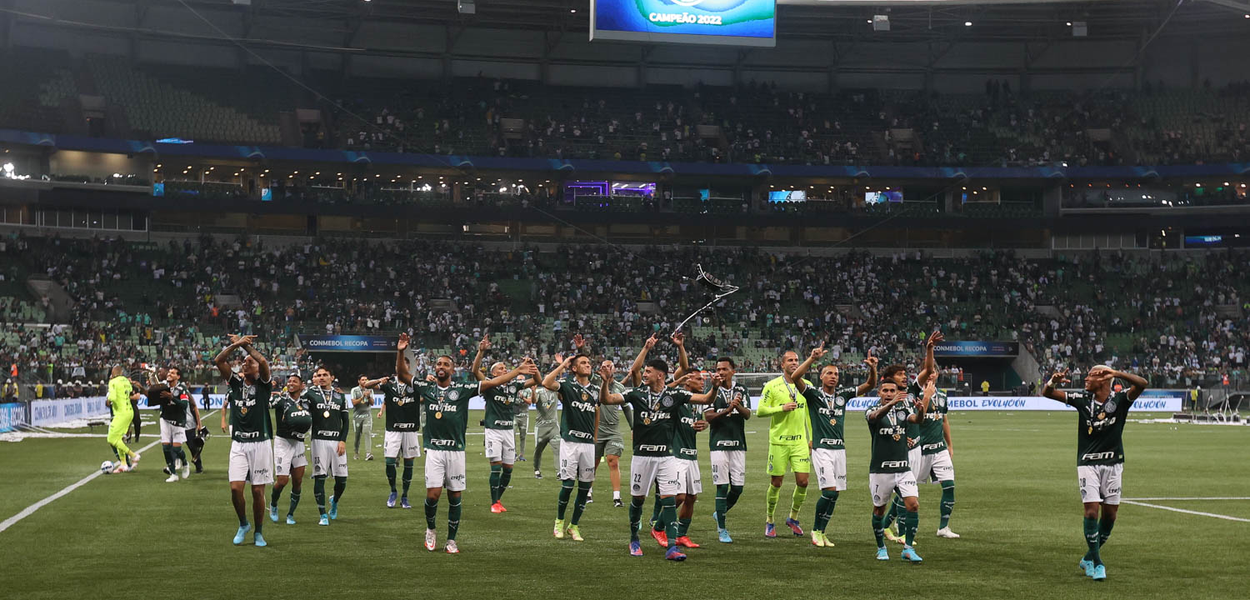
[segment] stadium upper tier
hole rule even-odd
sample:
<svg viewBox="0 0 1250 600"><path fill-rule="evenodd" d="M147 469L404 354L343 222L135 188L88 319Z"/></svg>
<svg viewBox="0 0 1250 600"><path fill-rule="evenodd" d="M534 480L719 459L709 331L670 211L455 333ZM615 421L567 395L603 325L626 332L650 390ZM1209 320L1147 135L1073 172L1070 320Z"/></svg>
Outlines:
<svg viewBox="0 0 1250 600"><path fill-rule="evenodd" d="M47 319L40 300L12 283L3 288L4 333L0 359L51 380L82 365L94 380L118 357L135 362L176 362L203 373L229 331L259 334L271 354L283 363L304 360L295 343L297 334L360 333L391 336L409 330L425 353L471 357L479 337L489 329L500 359L543 358L568 350L574 333L586 335L596 353L629 360L647 334L672 332L678 322L708 299L689 279L698 264L742 289L693 322L687 330L691 355L700 363L722 354L735 357L746 371L771 370L781 349L807 349L827 339L836 359L856 374L869 347L888 362L913 362L925 331L941 328L949 339L1019 341L1045 371L1060 365L1108 362L1172 382L1244 370L1250 338L1250 279L1237 275L1250 269L1250 252L1225 251L1140 257L1095 252L1036 261L1007 252L987 252L971 258L932 258L916 251L885 256L858 253L821 257L747 250L660 247L568 246L546 251L520 247L506 251L453 242L406 241L397 243L321 240L274 248L206 237L158 244L99 239L81 240L10 235L0 253L7 280L42 273L61 285L76 304L70 316L51 329L39 325Z"/></svg>
<svg viewBox="0 0 1250 600"><path fill-rule="evenodd" d="M834 93L794 92L759 83L734 88L653 86L644 89L548 86L532 81L460 78L443 81L364 79L312 82L330 102L306 97L293 84L260 71L132 65L115 57L88 56L80 61L55 51L12 48L0 62L0 77L13 83L0 92L0 127L48 133L88 133L88 116L94 133L117 138L147 140L174 137L210 142L468 156L815 165L883 165L916 166L1163 165L1245 161L1250 154L1250 84L1232 84L1223 88L1107 90L1092 93L1041 91L1024 94L991 79L982 95L948 95L916 91L848 89Z"/></svg>

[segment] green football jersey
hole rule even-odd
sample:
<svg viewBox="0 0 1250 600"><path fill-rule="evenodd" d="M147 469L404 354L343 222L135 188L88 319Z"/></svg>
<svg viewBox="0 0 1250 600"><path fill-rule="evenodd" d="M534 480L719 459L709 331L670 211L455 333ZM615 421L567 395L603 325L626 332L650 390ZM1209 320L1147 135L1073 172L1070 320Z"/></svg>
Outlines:
<svg viewBox="0 0 1250 600"><path fill-rule="evenodd" d="M732 412L709 422L709 437L711 450L730 450L743 451L747 450L747 444L745 432L745 418L736 412ZM751 399L745 387L736 383L732 388L719 388L711 408L719 412L728 407L733 399L739 399L740 405L751 408Z"/></svg>
<svg viewBox="0 0 1250 600"><path fill-rule="evenodd" d="M826 393L823 388L807 387L803 392L807 402L812 430L812 447L823 449L844 449L844 417L847 404L856 396L858 390L854 387L837 388L833 394Z"/></svg>
<svg viewBox="0 0 1250 600"><path fill-rule="evenodd" d="M625 402L633 409L635 416L633 432L633 454L639 456L671 456L679 407L688 403L692 395L687 391L665 389L657 394L646 387L639 387L623 395Z"/></svg>
<svg viewBox="0 0 1250 600"><path fill-rule="evenodd" d="M947 448L945 441L944 425L948 410L948 397L945 391L938 389L931 400L920 428L920 442L922 449L922 453L926 455L939 453Z"/></svg>
<svg viewBox="0 0 1250 600"><path fill-rule="evenodd" d="M167 380L162 382L170 388L171 399L168 403L160 405L160 418L182 428L187 427L187 416L189 412L190 393L186 383L180 382L171 386Z"/></svg>
<svg viewBox="0 0 1250 600"><path fill-rule="evenodd" d="M695 421L701 418L689 403L678 404L676 416L678 417L674 427L674 433L672 455L677 458L685 460L698 460L697 443L697 433L694 428Z"/></svg>
<svg viewBox="0 0 1250 600"><path fill-rule="evenodd" d="M872 413L879 407L879 401L866 410L865 415L871 435L871 444L870 473L894 473L905 472L910 469L906 431L907 418L916 411L909 400L897 404L875 421L871 420Z"/></svg>
<svg viewBox="0 0 1250 600"><path fill-rule="evenodd" d="M282 392L274 402L273 406L277 425L276 432L277 437L293 440L304 441L312 425L312 418L306 398L293 398L286 392Z"/></svg>
<svg viewBox="0 0 1250 600"><path fill-rule="evenodd" d="M918 382L914 381L906 387L906 392L910 397L907 403L911 404L911 399L918 399L923 397L923 389ZM915 440L919 443L920 435L920 424L906 423L906 437Z"/></svg>
<svg viewBox="0 0 1250 600"><path fill-rule="evenodd" d="M272 382L268 380L257 380L249 384L239 373L233 373L229 381L229 390L226 400L229 406L230 416L229 420L231 427L233 441L244 442L264 441L272 438L272 424L268 417L272 391Z"/></svg>
<svg viewBox="0 0 1250 600"><path fill-rule="evenodd" d="M378 387L384 394L385 431L398 432L414 432L419 430L421 405L416 396L414 387L398 381L387 380Z"/></svg>
<svg viewBox="0 0 1250 600"><path fill-rule="evenodd" d="M561 439L569 442L594 443L596 438L596 414L598 406L599 389L589 385L584 386L571 378L560 382L558 393L564 409L561 413Z"/></svg>
<svg viewBox="0 0 1250 600"><path fill-rule="evenodd" d="M312 420L312 436L314 440L346 441L350 422L350 403L346 394L333 388L327 389L312 387L306 390L305 397L308 402Z"/></svg>
<svg viewBox="0 0 1250 600"><path fill-rule="evenodd" d="M480 385L460 384L452 384L447 387L441 387L433 383L413 380L416 393L424 407L425 415L424 447L429 450L465 451L465 438L469 416L469 407L470 399L479 393Z"/></svg>
<svg viewBox="0 0 1250 600"><path fill-rule="evenodd" d="M486 429L513 430L515 414L513 407L519 400L519 393L523 386L520 382L514 381L509 383L492 388L481 393L485 403L485 414L484 425Z"/></svg>
<svg viewBox="0 0 1250 600"><path fill-rule="evenodd" d="M1111 465L1124 463L1124 452L1122 434L1132 402L1125 391L1111 394L1104 403L1098 403L1092 392L1080 391L1066 393L1066 403L1074 407L1078 413L1078 466L1093 465Z"/></svg>

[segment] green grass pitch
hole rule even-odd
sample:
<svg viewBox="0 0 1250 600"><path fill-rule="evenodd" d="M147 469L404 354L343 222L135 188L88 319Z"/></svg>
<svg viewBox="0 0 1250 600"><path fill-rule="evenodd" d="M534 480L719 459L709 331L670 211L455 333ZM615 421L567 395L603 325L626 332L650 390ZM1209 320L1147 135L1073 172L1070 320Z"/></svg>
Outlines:
<svg viewBox="0 0 1250 600"><path fill-rule="evenodd" d="M387 509L380 420L375 426L375 462L350 461L351 476L337 522L318 528L311 482L306 481L296 526L266 522L267 549L230 545L236 525L224 476L229 440L217 432L206 448L206 473L175 484L163 483L160 448L148 449L139 472L98 477L0 533L0 598L49 598L544 598L548 597L861 598L1245 598L1250 559L1240 544L1250 533L1250 523L1126 504L1103 556L1110 577L1102 584L1085 579L1076 566L1084 551L1075 470L1075 416L1069 413L953 413L951 417L958 499L952 524L962 540L936 539L939 487L921 485L920 565L904 564L892 543L889 563L875 561L867 485L867 428L857 418L847 428L850 489L842 493L827 532L837 547L819 550L780 527L778 539L763 538L766 457L764 421L753 422L746 492L728 519L735 544L718 544L711 515L714 495L704 433L699 436L704 490L689 535L703 545L683 564L664 562L661 550L644 534L644 558L627 555L627 509L613 509L606 467L599 470L595 498L582 520L583 544L551 536L558 486L551 451L544 456L544 480L533 479L533 462L519 462L504 502L511 512L491 515L480 427L470 428L467 489L457 557L440 552L446 529L446 500L439 507L439 553L423 549L422 460L417 459L412 510ZM1243 454L1250 428L1133 423L1126 427L1125 498L1250 497L1250 467ZM103 438L62 438L0 443L0 520L91 474L109 454ZM1250 519L1250 500L1154 500L1151 504ZM810 526L818 493L809 493L800 520ZM788 475L777 516L784 520L793 484ZM156 439L149 425L139 448ZM216 428L216 414L204 420Z"/></svg>

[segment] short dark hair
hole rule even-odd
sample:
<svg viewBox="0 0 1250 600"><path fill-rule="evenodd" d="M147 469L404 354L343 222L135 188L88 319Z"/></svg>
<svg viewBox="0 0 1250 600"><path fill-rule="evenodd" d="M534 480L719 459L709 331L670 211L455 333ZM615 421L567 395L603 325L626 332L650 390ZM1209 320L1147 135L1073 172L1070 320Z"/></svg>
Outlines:
<svg viewBox="0 0 1250 600"><path fill-rule="evenodd" d="M302 384L303 380L302 377L298 372L294 372L287 375L287 378L294 378L298 379Z"/></svg>
<svg viewBox="0 0 1250 600"><path fill-rule="evenodd" d="M357 378L358 379L363 378L368 379L367 375L363 374L359 374Z"/></svg>
<svg viewBox="0 0 1250 600"><path fill-rule="evenodd" d="M906 367L899 364L892 364L894 365L889 365L881 372L881 380L891 380L896 373L901 372L906 373Z"/></svg>
<svg viewBox="0 0 1250 600"><path fill-rule="evenodd" d="M666 374L669 372L668 364L662 359L656 359L647 360L646 366L651 368L662 372Z"/></svg>
<svg viewBox="0 0 1250 600"><path fill-rule="evenodd" d="M888 379L886 379L881 381L879 385L879 389L885 385L895 385L897 390L898 384L892 380Z"/></svg>
<svg viewBox="0 0 1250 600"><path fill-rule="evenodd" d="M577 353L573 358L572 363L576 363L580 358L585 357L589 361L593 363L593 361L590 356L584 353Z"/></svg>
<svg viewBox="0 0 1250 600"><path fill-rule="evenodd" d="M323 370L327 372L329 374L333 375L333 371L327 366L323 364L324 365L319 365L315 371L314 369L314 372Z"/></svg>
<svg viewBox="0 0 1250 600"><path fill-rule="evenodd" d="M725 362L730 364L731 369L736 369L736 365L734 360L730 357L727 356L717 357L716 363Z"/></svg>
<svg viewBox="0 0 1250 600"><path fill-rule="evenodd" d="M166 372L173 371L177 371L181 376L181 368L177 365L168 365L170 366L166 367Z"/></svg>
<svg viewBox="0 0 1250 600"><path fill-rule="evenodd" d="M455 360L451 355L447 354L443 354L436 357L436 359L447 358L449 362L450 362L454 365L455 364Z"/></svg>

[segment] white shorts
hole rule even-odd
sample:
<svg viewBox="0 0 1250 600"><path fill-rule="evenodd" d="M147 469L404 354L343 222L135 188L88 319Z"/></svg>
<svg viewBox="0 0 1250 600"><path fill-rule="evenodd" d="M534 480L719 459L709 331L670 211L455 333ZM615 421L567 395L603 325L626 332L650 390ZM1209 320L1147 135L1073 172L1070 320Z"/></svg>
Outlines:
<svg viewBox="0 0 1250 600"><path fill-rule="evenodd" d="M920 470L923 455L921 445L917 444L914 448L910 448L908 452L909 465L912 472L916 479L920 480Z"/></svg>
<svg viewBox="0 0 1250 600"><path fill-rule="evenodd" d="M444 488L450 492L459 492L466 489L466 455L464 451L442 450L426 450L424 474L426 488Z"/></svg>
<svg viewBox="0 0 1250 600"><path fill-rule="evenodd" d="M714 485L745 485L745 451L737 450L712 450L711 455L711 465Z"/></svg>
<svg viewBox="0 0 1250 600"><path fill-rule="evenodd" d="M273 451L269 440L249 442L232 441L229 457L228 476L230 482L251 480L252 485L267 485L273 483Z"/></svg>
<svg viewBox="0 0 1250 600"><path fill-rule="evenodd" d="M488 428L484 430L486 456L490 462L499 462L510 465L515 463L515 433L513 429L506 430L492 429Z"/></svg>
<svg viewBox="0 0 1250 600"><path fill-rule="evenodd" d="M697 460L676 459L677 471L678 494L682 494L697 495L702 493L701 476L701 471Z"/></svg>
<svg viewBox="0 0 1250 600"><path fill-rule="evenodd" d="M1078 476L1082 503L1100 503L1110 505L1119 505L1121 496L1123 463L1111 465L1090 465L1078 466Z"/></svg>
<svg viewBox="0 0 1250 600"><path fill-rule="evenodd" d="M393 458L413 459L421 455L420 449L421 445L419 433L415 431L386 431L384 435L384 458Z"/></svg>
<svg viewBox="0 0 1250 600"><path fill-rule="evenodd" d="M653 487L658 484L660 496L674 496L679 493L677 459L671 456L632 456L630 467L630 487L632 496L649 496Z"/></svg>
<svg viewBox="0 0 1250 600"><path fill-rule="evenodd" d="M836 449L814 448L811 457L813 471L817 474L818 487L822 490L830 488L842 491L847 489L847 478L846 453L844 449Z"/></svg>
<svg viewBox="0 0 1250 600"><path fill-rule="evenodd" d="M186 430L184 427L163 419L159 419L160 435L160 440L162 444L182 444L186 442Z"/></svg>
<svg viewBox="0 0 1250 600"><path fill-rule="evenodd" d="M340 456L337 452L337 445L342 442L329 440L313 439L311 443L311 451L313 462L313 477L331 476L338 477L348 477L347 455L346 451Z"/></svg>
<svg viewBox="0 0 1250 600"><path fill-rule="evenodd" d="M909 471L897 473L869 473L870 490L874 507L884 506L890 502L893 491L897 488L902 498L919 496L915 476Z"/></svg>
<svg viewBox="0 0 1250 600"><path fill-rule="evenodd" d="M922 455L918 468L913 469L916 474L918 483L928 483L944 481L954 481L954 472L953 465L948 451L944 449L938 453Z"/></svg>
<svg viewBox="0 0 1250 600"><path fill-rule="evenodd" d="M563 441L559 450L559 463L558 480L575 480L581 482L593 482L595 478L595 444L589 443Z"/></svg>
<svg viewBox="0 0 1250 600"><path fill-rule="evenodd" d="M304 441L275 437L274 442L274 452L275 474L279 476L289 476L293 468L306 467L308 462L305 453L305 445Z"/></svg>

